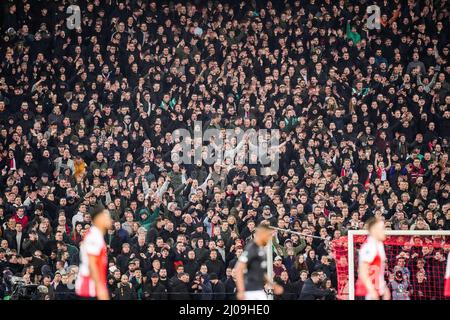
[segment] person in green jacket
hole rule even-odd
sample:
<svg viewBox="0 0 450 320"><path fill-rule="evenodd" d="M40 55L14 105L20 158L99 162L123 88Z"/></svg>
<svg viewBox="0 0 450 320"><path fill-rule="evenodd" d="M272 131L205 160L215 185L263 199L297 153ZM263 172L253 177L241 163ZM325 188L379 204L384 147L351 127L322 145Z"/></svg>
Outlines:
<svg viewBox="0 0 450 320"><path fill-rule="evenodd" d="M288 246L280 245L279 241L277 236L274 236L272 240L273 245L275 248L276 253L280 256L284 258L288 256ZM298 244L290 246L294 251L295 256L296 255L303 251L306 247L306 242L303 238L299 238L299 240ZM290 244L293 244L293 241L289 241Z"/></svg>
<svg viewBox="0 0 450 320"><path fill-rule="evenodd" d="M144 227L148 231L151 225L156 219L159 215L160 211L160 207L153 202L149 202L147 206L147 207L142 208L139 212L139 219L138 221L142 227Z"/></svg>
<svg viewBox="0 0 450 320"><path fill-rule="evenodd" d="M350 21L347 21L346 30L346 34L347 38L353 42L353 45L357 45L356 44L361 41L361 36L356 32L356 28L354 26L352 27L351 28Z"/></svg>

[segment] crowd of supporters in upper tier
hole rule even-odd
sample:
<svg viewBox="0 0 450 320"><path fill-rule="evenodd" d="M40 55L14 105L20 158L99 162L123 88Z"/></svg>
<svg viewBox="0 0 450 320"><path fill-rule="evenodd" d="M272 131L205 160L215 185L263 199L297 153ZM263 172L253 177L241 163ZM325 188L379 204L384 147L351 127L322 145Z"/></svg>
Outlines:
<svg viewBox="0 0 450 320"><path fill-rule="evenodd" d="M0 280L0 298L11 297L11 275L22 276L25 283L46 285L42 299L73 299L79 260L79 244L90 225L90 213L98 203L108 208L115 224L105 237L109 260L108 286L112 299L235 299L234 264L259 223L266 219L273 225L323 238L301 237L280 232L274 237L274 277L286 290L275 299L298 299L305 280L315 271L320 272L321 299L336 298L336 264L331 251L331 240L345 236L349 229L361 229L370 216L384 217L388 230L450 230L449 138L450 134L449 15L447 0L336 1L332 0L221 1L83 0L1 0L0 63ZM264 129L280 143L267 149L275 168L250 157L253 137L249 129ZM414 270L420 258L428 265L444 262L449 248L438 248L406 258L405 267ZM202 155L194 161L178 161L183 140ZM195 133L209 129L218 129L222 138L194 139ZM376 3L381 17L372 20L366 8ZM192 139L176 134L175 129L185 129L193 135ZM225 128L244 134L238 138L225 135ZM266 143L269 136L260 134L258 142ZM67 8L78 3L81 12ZM410 283L420 275L410 274Z"/></svg>

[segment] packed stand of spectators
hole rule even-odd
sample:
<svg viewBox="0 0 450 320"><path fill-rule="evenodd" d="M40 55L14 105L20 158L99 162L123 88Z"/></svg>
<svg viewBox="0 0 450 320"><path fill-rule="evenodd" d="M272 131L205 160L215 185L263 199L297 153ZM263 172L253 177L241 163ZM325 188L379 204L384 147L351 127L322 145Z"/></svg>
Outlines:
<svg viewBox="0 0 450 320"><path fill-rule="evenodd" d="M0 78L0 251L1 299L11 294L11 275L21 276L24 283L45 285L43 299L73 299L79 260L79 244L90 225L90 213L98 203L108 208L114 220L114 227L105 237L109 251L108 286L112 299L236 299L233 267L257 225L265 219L278 228L291 229L322 238L302 237L281 232L274 238L274 279L286 289L276 299L335 299L336 267L330 248L330 240L345 236L349 229L360 229L370 216L384 217L388 228L406 230L450 230L449 135L450 118L448 18L447 0L333 1L329 0L215 1L91 0L1 1ZM232 162L177 164L172 160L179 141L172 131L182 128L193 131L194 121L202 121L203 128L279 129L279 170L262 173L262 164ZM368 30L366 8L375 2L381 9L380 29ZM81 27L68 28L66 10L72 2L81 7ZM249 148L248 141L229 140L226 149ZM410 259L423 259L422 252Z"/></svg>
<svg viewBox="0 0 450 320"><path fill-rule="evenodd" d="M434 248L427 245L414 247L406 245L402 247L400 253L395 258L390 260L389 267L390 273L386 275L390 290L391 290L393 300L444 300L444 287L446 264L446 255L438 247Z"/></svg>

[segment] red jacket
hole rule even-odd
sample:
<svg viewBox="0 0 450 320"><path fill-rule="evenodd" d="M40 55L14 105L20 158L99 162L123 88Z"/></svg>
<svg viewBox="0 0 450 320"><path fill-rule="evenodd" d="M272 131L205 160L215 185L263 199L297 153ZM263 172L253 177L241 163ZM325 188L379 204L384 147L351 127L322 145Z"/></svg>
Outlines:
<svg viewBox="0 0 450 320"><path fill-rule="evenodd" d="M14 217L14 218L16 222L16 223L20 223L24 229L27 226L29 219L25 214L21 219L17 214Z"/></svg>

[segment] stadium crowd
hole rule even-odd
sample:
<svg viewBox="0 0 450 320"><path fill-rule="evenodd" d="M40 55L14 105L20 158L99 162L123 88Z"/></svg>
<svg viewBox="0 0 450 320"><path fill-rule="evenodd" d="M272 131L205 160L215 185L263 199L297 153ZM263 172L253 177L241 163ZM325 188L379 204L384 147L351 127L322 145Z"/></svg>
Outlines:
<svg viewBox="0 0 450 320"><path fill-rule="evenodd" d="M0 298L9 298L12 289L11 275L21 276L24 283L45 285L43 299L75 299L74 286L79 260L79 244L90 225L90 213L98 203L109 209L115 225L106 235L109 264L108 286L112 299L235 299L234 264L260 221L318 237L301 237L280 232L274 238L274 277L285 289L276 299L336 299L336 263L331 250L331 241L344 237L349 229L361 229L370 216L384 217L388 230L450 230L449 172L450 95L448 26L449 14L446 0L394 0L374 1L381 8L380 29L368 29L366 8L372 1L355 0L198 1L106 0L50 1L3 1L0 47L0 274ZM279 129L278 171L264 171L263 164L238 161L179 163L173 160L181 139L172 133L177 129L195 130L193 121L202 121L203 129ZM398 270L409 269L411 282L426 276L416 265L434 263L422 251L414 255L403 255L400 266L390 276L399 277ZM249 151L248 137L240 141L226 138L225 148L233 159L235 150ZM81 7L81 26L70 27L66 9L73 2ZM444 263L448 252L446 248L435 248L432 256ZM417 298L417 292L411 289L410 298ZM204 147L215 143L209 139Z"/></svg>

